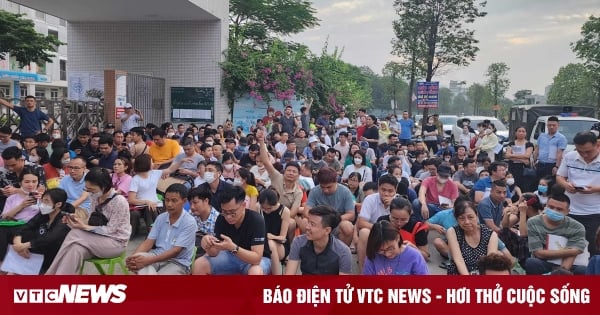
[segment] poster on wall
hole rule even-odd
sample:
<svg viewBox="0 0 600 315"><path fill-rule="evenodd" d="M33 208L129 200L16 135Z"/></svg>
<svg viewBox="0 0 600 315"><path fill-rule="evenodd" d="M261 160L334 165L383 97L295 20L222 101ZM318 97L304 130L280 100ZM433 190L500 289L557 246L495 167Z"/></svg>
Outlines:
<svg viewBox="0 0 600 315"><path fill-rule="evenodd" d="M103 72L69 72L68 77L68 99L76 101L98 101L98 98L88 96L88 91L98 91L103 93L104 89L104 77Z"/></svg>
<svg viewBox="0 0 600 315"><path fill-rule="evenodd" d="M171 121L175 123L184 122L193 122L206 123L214 121L215 89L208 87L171 87Z"/></svg>
<svg viewBox="0 0 600 315"><path fill-rule="evenodd" d="M234 101L233 122L235 127L239 126L243 127L245 133L249 133L251 128L255 126L258 119L263 119L267 114L268 107L273 107L275 115L278 112L283 113L286 105L291 105L295 116L300 114L300 108L305 104L303 99L298 100L294 97L289 101L284 102L279 100L273 100L268 104L260 99L260 101L255 98L248 95L244 95Z"/></svg>

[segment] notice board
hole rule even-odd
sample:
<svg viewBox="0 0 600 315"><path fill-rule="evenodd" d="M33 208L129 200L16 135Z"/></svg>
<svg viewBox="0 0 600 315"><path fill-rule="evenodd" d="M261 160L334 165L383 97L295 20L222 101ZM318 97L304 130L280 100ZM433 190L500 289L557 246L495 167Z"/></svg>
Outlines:
<svg viewBox="0 0 600 315"><path fill-rule="evenodd" d="M215 89L208 87L171 87L171 118L172 122L199 122L206 123L214 121L215 93Z"/></svg>

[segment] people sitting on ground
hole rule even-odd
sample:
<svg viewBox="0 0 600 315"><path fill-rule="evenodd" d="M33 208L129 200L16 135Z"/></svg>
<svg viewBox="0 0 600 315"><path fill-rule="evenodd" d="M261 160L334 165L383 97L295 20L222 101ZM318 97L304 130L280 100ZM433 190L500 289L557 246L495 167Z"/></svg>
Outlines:
<svg viewBox="0 0 600 315"><path fill-rule="evenodd" d="M215 224L215 236L207 235L203 237L201 245L206 254L196 260L192 272L196 275L217 275L232 274L265 275L270 273L271 264L270 253L266 236L265 223L261 215L255 211L245 208L245 192L240 186L234 186L220 194L221 206L221 213Z"/></svg>
<svg viewBox="0 0 600 315"><path fill-rule="evenodd" d="M189 274L193 256L197 226L195 219L187 212L183 211L183 206L187 200L188 189L182 184L171 184L166 190L164 199L165 211L158 216L146 240L139 245L132 255L126 258L126 265L129 270L140 275L180 275Z"/></svg>
<svg viewBox="0 0 600 315"><path fill-rule="evenodd" d="M299 268L302 275L348 275L352 273L352 255L348 246L338 239L334 237L332 233L341 221L339 213L331 207L326 205L320 205L309 209L307 217L306 233L296 237L292 243L285 271L285 275L296 275Z"/></svg>
<svg viewBox="0 0 600 315"><path fill-rule="evenodd" d="M499 253L491 253L487 255L480 257L477 264L478 266L478 271L480 275L511 275L511 273L513 262L507 257Z"/></svg>
<svg viewBox="0 0 600 315"><path fill-rule="evenodd" d="M448 266L447 271L447 275L465 275L478 274L478 268L477 263L479 258L493 252L496 252L498 248L498 238L496 233L480 223L475 205L469 201L462 201L455 204L454 211L454 216L459 224L447 230L447 235L451 262Z"/></svg>
<svg viewBox="0 0 600 315"><path fill-rule="evenodd" d="M266 189L260 193L258 200L260 207L260 211L264 218L267 236L268 245L271 253L271 273L274 275L280 275L282 272L281 267L281 263L287 256L289 252L289 242L287 242L287 236L290 212L288 208L280 204L278 193L273 189Z"/></svg>
<svg viewBox="0 0 600 315"><path fill-rule="evenodd" d="M366 254L367 258L362 273L364 275L426 275L429 273L427 264L420 252L416 248L409 244L405 244L399 231L393 224L387 221L381 221L374 224L369 234L366 249Z"/></svg>
<svg viewBox="0 0 600 315"><path fill-rule="evenodd" d="M53 262L46 273L50 275L70 275L77 274L81 267L84 260L95 257L100 258L109 258L118 257L126 250L131 231L128 202L124 197L115 193L109 173L105 169L95 168L89 171L85 177L85 189L90 195L93 211L86 222L74 215L65 216L63 220L71 229L58 252Z"/></svg>

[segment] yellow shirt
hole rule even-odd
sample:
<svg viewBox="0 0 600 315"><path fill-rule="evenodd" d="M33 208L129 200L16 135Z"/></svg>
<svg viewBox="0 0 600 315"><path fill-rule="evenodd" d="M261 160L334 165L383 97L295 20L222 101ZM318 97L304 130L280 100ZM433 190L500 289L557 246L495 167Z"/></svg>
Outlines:
<svg viewBox="0 0 600 315"><path fill-rule="evenodd" d="M180 147L177 141L170 139L165 139L165 143L162 147L155 144L150 147L148 151L154 163L162 163L174 159L180 152Z"/></svg>

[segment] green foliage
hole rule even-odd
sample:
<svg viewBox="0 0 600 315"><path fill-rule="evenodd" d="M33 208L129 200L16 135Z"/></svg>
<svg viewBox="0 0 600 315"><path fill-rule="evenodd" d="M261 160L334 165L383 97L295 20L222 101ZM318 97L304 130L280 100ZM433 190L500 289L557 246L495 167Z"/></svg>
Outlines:
<svg viewBox="0 0 600 315"><path fill-rule="evenodd" d="M547 104L568 105L590 105L594 103L595 99L595 94L593 90L593 81L589 72L585 65L581 64L568 64L567 66L561 67L558 73L554 78L553 83L548 96Z"/></svg>
<svg viewBox="0 0 600 315"><path fill-rule="evenodd" d="M33 62L41 65L47 62L52 62L51 58L55 55L51 52L56 52L58 45L65 45L54 36L49 35L45 36L36 32L34 28L34 22L28 19L23 19L24 14L14 14L0 9L0 52L8 53L16 58L21 67L28 65ZM4 60L6 56L0 53L0 59Z"/></svg>
<svg viewBox="0 0 600 315"><path fill-rule="evenodd" d="M473 111L473 115L479 115L487 111L491 111L491 107L490 105L492 97L487 89L482 84L474 83L468 88L467 93L472 105Z"/></svg>
<svg viewBox="0 0 600 315"><path fill-rule="evenodd" d="M524 90L519 90L514 94L515 100L515 104L524 104L525 102L525 97L533 94L531 90L523 89Z"/></svg>
<svg viewBox="0 0 600 315"><path fill-rule="evenodd" d="M600 118L600 17L590 16L587 22L582 27L581 32L582 38L576 42L571 44L572 49L576 53L577 57L583 60L587 74L592 82L591 83L595 96L597 110L597 114Z"/></svg>
<svg viewBox="0 0 600 315"><path fill-rule="evenodd" d="M271 35L287 35L301 32L303 30L317 26L319 21L315 16L316 11L312 6L311 1L297 0L230 0L230 44L236 43L238 45L249 43L260 44L264 43Z"/></svg>
<svg viewBox="0 0 600 315"><path fill-rule="evenodd" d="M394 7L401 20L395 26L398 42L402 42L406 45L415 45L411 49L415 58L425 65L425 81L430 82L437 70L447 65L466 66L475 59L476 54L479 50L476 45L478 42L475 38L473 30L467 28L466 24L471 24L479 17L483 17L487 13L479 10L486 6L486 1L476 4L474 0L394 0ZM423 115L427 117L428 109L423 109ZM406 30L399 33L397 28L406 28ZM415 42L409 44L411 40Z"/></svg>
<svg viewBox="0 0 600 315"><path fill-rule="evenodd" d="M503 62L496 63L492 63L488 68L486 74L485 74L487 78L486 85L489 91L493 98L495 104L499 104L499 100L503 98L510 85L510 80L506 76L510 68Z"/></svg>

